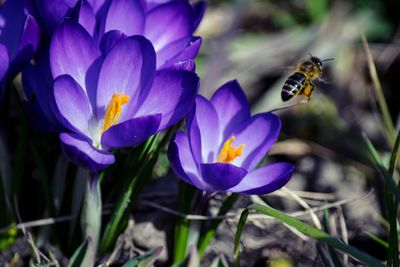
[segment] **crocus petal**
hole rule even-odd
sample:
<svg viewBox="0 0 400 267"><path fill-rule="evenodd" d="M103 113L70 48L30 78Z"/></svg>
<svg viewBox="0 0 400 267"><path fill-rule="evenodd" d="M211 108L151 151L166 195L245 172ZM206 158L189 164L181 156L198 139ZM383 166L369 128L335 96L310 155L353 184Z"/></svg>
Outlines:
<svg viewBox="0 0 400 267"><path fill-rule="evenodd" d="M124 32L127 36L138 35L142 35L143 33L145 21L145 16L144 9L140 1L124 0L113 0L110 5L107 15L105 25L105 32L113 30L118 30Z"/></svg>
<svg viewBox="0 0 400 267"><path fill-rule="evenodd" d="M37 9L44 23L48 28L49 31L53 31L61 20L67 15L76 4L80 0L71 0L67 1L63 0L36 0L38 8Z"/></svg>
<svg viewBox="0 0 400 267"><path fill-rule="evenodd" d="M10 61L11 62L17 54L21 36L22 31L23 33L26 17L24 10L24 0L13 0L11 1L7 1L2 5L0 5L0 22L1 24L0 43L4 44L8 49L8 53Z"/></svg>
<svg viewBox="0 0 400 267"><path fill-rule="evenodd" d="M203 40L199 37L193 37L191 42L176 56L168 60L162 67L163 68L173 69L176 70L180 70L195 71L195 67L196 67L194 59L198 52L200 48L202 41Z"/></svg>
<svg viewBox="0 0 400 267"><path fill-rule="evenodd" d="M175 1L161 5L160 5L150 11L147 15L145 30L145 36L151 40L154 46L156 51L158 51L166 45L175 41L191 35L193 26L191 5L184 1Z"/></svg>
<svg viewBox="0 0 400 267"><path fill-rule="evenodd" d="M192 153L187 135L183 131L178 131L170 143L168 150L168 157L171 167L176 174L183 180L188 183L193 185L202 190L206 189L205 183L201 180L201 176L199 170Z"/></svg>
<svg viewBox="0 0 400 267"><path fill-rule="evenodd" d="M281 162L283 163L276 163L262 167L251 172L238 184L232 188L227 191L238 192L248 194L265 194L270 193L279 189L285 185L288 182L292 175L294 170L294 165L287 163Z"/></svg>
<svg viewBox="0 0 400 267"><path fill-rule="evenodd" d="M51 92L53 92L53 80L51 76L50 68L48 62L48 58L43 60L43 55L37 56L35 65L30 64L26 64L22 72L22 78L23 88L28 101L25 101L24 106L27 115L30 120L32 127L41 131L48 132L59 132L65 129L56 118L51 108L50 100Z"/></svg>
<svg viewBox="0 0 400 267"><path fill-rule="evenodd" d="M217 112L220 123L221 131L223 134L223 141L229 138L231 134L241 123L250 118L250 112L248 103L245 94L236 80L233 80L221 86L212 97L211 102Z"/></svg>
<svg viewBox="0 0 400 267"><path fill-rule="evenodd" d="M271 113L262 113L254 116L243 124L237 131L232 134L236 139L233 145L235 147L241 144L245 145L242 155L236 158L233 162L236 166L241 166L246 169L250 170L254 168L259 161L263 158L273 144L277 139L279 134L281 125L279 117Z"/></svg>
<svg viewBox="0 0 400 267"><path fill-rule="evenodd" d="M198 91L199 79L197 75L191 72L185 71L174 71L164 70L156 73L155 79L152 87L144 102L142 104L135 116L144 116L148 114L154 114L158 113L162 115L162 118L160 124L160 130L167 128L180 120L188 111L193 104Z"/></svg>
<svg viewBox="0 0 400 267"><path fill-rule="evenodd" d="M189 36L175 41L167 45L157 52L157 69L159 69L163 67L166 63L172 59L173 59L178 56L179 53L185 49L188 45L190 41L191 37Z"/></svg>
<svg viewBox="0 0 400 267"><path fill-rule="evenodd" d="M110 52L105 59L100 71L97 94L97 114L99 118L104 117L105 110L110 100L114 93L123 93L130 97L129 102L122 110L120 120L121 121L132 118L133 114L142 100L147 95L153 81L155 72L155 61L156 63L155 53L151 43L142 36L133 36L119 42Z"/></svg>
<svg viewBox="0 0 400 267"><path fill-rule="evenodd" d="M219 122L217 114L214 108L208 100L201 96L197 96L194 107L192 108L187 117L187 126L191 147L195 158L197 162L201 162L208 163L215 162L219 152L215 150L221 142L219 131Z"/></svg>
<svg viewBox="0 0 400 267"><path fill-rule="evenodd" d="M170 70L183 70L193 72L195 71L196 67L195 61L193 59L190 59L182 61L176 62L175 62L171 65L167 67L164 67Z"/></svg>
<svg viewBox="0 0 400 267"><path fill-rule="evenodd" d="M171 1L172 0L146 0L144 1L146 8L146 10L150 10L159 5L167 3Z"/></svg>
<svg viewBox="0 0 400 267"><path fill-rule="evenodd" d="M89 3L92 7L95 14L97 14L99 11L104 5L106 1L107 0L88 0Z"/></svg>
<svg viewBox="0 0 400 267"><path fill-rule="evenodd" d="M111 50L111 49L115 47L116 44L123 40L127 38L127 37L123 32L116 30L112 30L114 31L110 31L103 35L100 45L100 48L103 54L103 55L107 55Z"/></svg>
<svg viewBox="0 0 400 267"><path fill-rule="evenodd" d="M63 75L56 78L54 82L54 111L57 117L63 125L73 131L84 135L89 136L89 123L92 117L92 110L88 99L82 88L80 86L70 75Z"/></svg>
<svg viewBox="0 0 400 267"><path fill-rule="evenodd" d="M205 11L207 7L207 3L204 1L200 1L195 3L194 3L192 7L193 8L194 20L193 30L196 30L200 23L204 15Z"/></svg>
<svg viewBox="0 0 400 267"><path fill-rule="evenodd" d="M81 136L82 135L75 134L61 133L60 137L62 148L67 157L72 161L78 165L89 169L94 172L98 172L103 169L107 167L115 162L115 158L113 154L105 151L101 151L96 149L90 144L88 140Z"/></svg>
<svg viewBox="0 0 400 267"><path fill-rule="evenodd" d="M9 65L9 58L7 49L4 45L0 43L0 88L1 86L1 82L3 81L8 69ZM1 91L1 87L0 90ZM1 96L1 93L0 94Z"/></svg>
<svg viewBox="0 0 400 267"><path fill-rule="evenodd" d="M97 45L90 35L80 24L70 21L64 21L56 30L52 38L50 46L50 60L51 70L54 78L64 74L69 74L90 96L95 93L87 91L96 89L86 84L89 72L98 61L101 56L101 53Z"/></svg>
<svg viewBox="0 0 400 267"><path fill-rule="evenodd" d="M115 148L128 147L138 145L144 141L156 132L159 126L161 120L161 116L162 115L158 114L141 117L137 117L115 125L111 127L106 131L102 134L101 141L102 146L108 148L114 149Z"/></svg>
<svg viewBox="0 0 400 267"><path fill-rule="evenodd" d="M94 36L95 32L96 22L96 17L92 7L86 0L83 0L77 5L76 10L74 13L76 12L77 22L78 20L79 24L83 26L90 35Z"/></svg>
<svg viewBox="0 0 400 267"><path fill-rule="evenodd" d="M12 63L13 65L11 71L13 75L17 74L21 69L22 65L30 60L37 49L39 45L40 37L40 31L39 26L36 21L32 16L28 15L25 21L23 30L15 56Z"/></svg>
<svg viewBox="0 0 400 267"><path fill-rule="evenodd" d="M176 57L171 60L174 62L184 61L190 59L194 59L196 56L197 55L202 43L202 38L200 37L193 37L191 41L185 49Z"/></svg>
<svg viewBox="0 0 400 267"><path fill-rule="evenodd" d="M233 187L242 181L242 179L246 176L247 172L245 169L226 163L212 163L210 164L201 164L200 167L203 179L212 189L214 191L224 191L228 189Z"/></svg>

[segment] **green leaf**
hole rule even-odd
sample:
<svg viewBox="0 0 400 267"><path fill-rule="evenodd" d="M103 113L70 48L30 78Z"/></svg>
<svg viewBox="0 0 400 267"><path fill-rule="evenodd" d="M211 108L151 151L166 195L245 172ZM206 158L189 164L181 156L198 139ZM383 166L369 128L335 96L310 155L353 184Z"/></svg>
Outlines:
<svg viewBox="0 0 400 267"><path fill-rule="evenodd" d="M234 259L235 265L236 267L240 267L240 240L242 233L244 229L244 226L247 220L247 218L249 214L249 209L245 209L242 213L240 218L239 221L238 226L235 237L234 244Z"/></svg>
<svg viewBox="0 0 400 267"><path fill-rule="evenodd" d="M188 241L190 230L190 223L187 219L183 218L178 218L175 228L174 250L174 254L173 261L174 263L183 261L187 255L188 249ZM179 181L179 211L186 214L190 212L191 208L192 199L195 195L196 189L193 187L182 181Z"/></svg>
<svg viewBox="0 0 400 267"><path fill-rule="evenodd" d="M69 262L68 267L80 267L86 253L88 246L88 239L86 239L78 248L74 253Z"/></svg>
<svg viewBox="0 0 400 267"><path fill-rule="evenodd" d="M373 86L376 99L380 110L382 114L382 117L386 127L386 132L389 139L389 145L393 145L395 141L395 136L396 132L389 110L388 106L383 93L382 87L380 83L375 65L372 54L365 36L362 34L362 41L363 45L367 58L368 66L371 79L373 82L374 86Z"/></svg>
<svg viewBox="0 0 400 267"><path fill-rule="evenodd" d="M239 244L241 235L250 210L254 210L256 211L275 218L284 223L294 228L304 234L310 237L314 238L327 244L347 254L357 260L369 266L374 267L383 267L384 265L382 262L372 256L365 253L356 248L346 244L342 241L336 238L331 236L325 232L317 229L295 218L285 214L277 210L270 207L257 204L251 205L242 212L239 222L238 227L235 238L234 248L234 252L235 262L236 266L240 266L239 249Z"/></svg>
<svg viewBox="0 0 400 267"><path fill-rule="evenodd" d="M102 239L100 243L100 254L105 254L109 248L111 248L115 242L118 236L125 226L127 222L129 212L133 204L133 200L138 194L151 174L155 163L157 160L158 153L153 154L157 141L158 135L155 135L150 138L142 145L139 148L132 159L127 160L135 165L131 166L131 170L129 173L129 183L124 188L124 192L122 192L117 200L109 222L106 225Z"/></svg>
<svg viewBox="0 0 400 267"><path fill-rule="evenodd" d="M15 226L15 223L13 223L11 228L6 232L2 234L0 234L0 251L2 251L6 248L14 243L17 235L17 229L14 227L12 226Z"/></svg>
<svg viewBox="0 0 400 267"><path fill-rule="evenodd" d="M163 247L159 247L149 251L142 255L132 259L125 263L122 267L149 267L153 266L153 264L157 259L160 255L163 249Z"/></svg>

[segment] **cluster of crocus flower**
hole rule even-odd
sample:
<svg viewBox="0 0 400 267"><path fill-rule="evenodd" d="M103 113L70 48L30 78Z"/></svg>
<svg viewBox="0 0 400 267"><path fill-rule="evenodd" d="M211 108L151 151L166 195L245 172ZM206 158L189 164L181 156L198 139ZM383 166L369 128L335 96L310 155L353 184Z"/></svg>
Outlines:
<svg viewBox="0 0 400 267"><path fill-rule="evenodd" d="M58 134L63 152L69 160L87 170L88 178L81 218L83 231L88 244L82 265L93 267L100 238L102 215L99 172L115 163L114 151L121 148L134 148L152 136L176 124L186 117L186 132L180 130L171 141L168 151L170 166L179 178L201 190L202 201L217 192L234 192L246 194L264 194L277 190L288 182L295 168L292 164L281 162L256 168L259 163L277 139L280 131L280 120L276 115L269 113L251 115L245 94L236 81L229 82L218 89L210 101L198 95L199 79L196 73L195 59L203 40L194 34L205 12L205 1L199 1L193 4L187 0L5 0L6 4L0 5L0 90L21 71L24 96L21 102L34 129ZM121 218L112 216L111 224L107 225L103 238L109 243L115 233L111 229L120 222ZM154 166L144 164L143 168L150 169Z"/></svg>
<svg viewBox="0 0 400 267"><path fill-rule="evenodd" d="M195 58L201 45L201 38L193 35L204 14L205 4L202 0L192 5L186 0L39 0L35 1L9 0L0 9L1 26L0 45L0 79L4 81L5 73L15 74L23 68L22 77L25 94L24 104L32 123L37 129L59 133L63 150L71 161L96 173L115 162L114 149L137 146L152 135L174 125L186 115L187 130L176 134L169 147L169 158L171 166L180 178L206 192L223 191L263 194L276 190L287 182L293 171L293 165L286 163L276 163L260 168L255 167L276 140L280 130L280 119L269 112L251 116L245 95L237 82L230 82L221 87L209 101L198 95L199 79L195 73ZM27 64L39 46L40 39L40 46L31 63ZM11 24L19 30L11 31ZM39 24L42 29L42 38L39 33Z"/></svg>
<svg viewBox="0 0 400 267"><path fill-rule="evenodd" d="M191 6L186 0L176 1L153 1L123 0L103 1L99 0L81 1L51 0L41 1L37 0L30 5L30 10L37 15L38 19L44 27L45 36L42 40L42 48L35 58L35 64L26 65L23 71L24 88L26 96L25 106L28 111L29 118L36 129L44 131L60 132L64 130L63 126L59 124L50 110L49 96L52 90L54 77L50 71L49 48L49 43L54 32L67 15L69 20L80 24L93 38L104 57L119 42L131 36L139 35L143 36L151 42L156 53L156 70L167 69L181 69L191 71L195 70L194 58L197 54L201 44L201 38L193 35L204 13L205 4L202 0Z"/></svg>
<svg viewBox="0 0 400 267"><path fill-rule="evenodd" d="M95 41L83 27L76 23L65 21L57 29L53 36L50 48L50 65L55 78L53 91L54 105L53 111L61 123L73 133L61 133L60 137L65 153L74 161L94 171L98 171L114 162L114 155L107 150L117 148L134 146L142 142L155 133L176 123L191 107L198 89L198 76L192 72L183 70L167 69L156 72L156 57L154 49L150 41L141 36L132 36L121 41L108 52L104 58Z"/></svg>

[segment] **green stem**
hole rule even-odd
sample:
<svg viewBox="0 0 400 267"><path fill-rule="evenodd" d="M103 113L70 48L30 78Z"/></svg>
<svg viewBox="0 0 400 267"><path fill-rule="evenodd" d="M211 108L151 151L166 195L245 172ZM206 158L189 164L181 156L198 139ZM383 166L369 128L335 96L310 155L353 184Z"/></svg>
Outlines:
<svg viewBox="0 0 400 267"><path fill-rule="evenodd" d="M86 187L85 197L83 209L82 222L81 220L82 227L85 237L88 241L88 248L85 255L82 266L94 266L99 241L101 225L101 212L102 208L101 193L100 188L99 177L97 173L90 173L87 180Z"/></svg>

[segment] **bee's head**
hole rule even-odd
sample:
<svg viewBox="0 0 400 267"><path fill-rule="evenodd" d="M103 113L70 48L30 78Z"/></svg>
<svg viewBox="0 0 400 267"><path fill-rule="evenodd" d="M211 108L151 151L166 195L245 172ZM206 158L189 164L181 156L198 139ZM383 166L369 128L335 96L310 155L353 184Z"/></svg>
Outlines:
<svg viewBox="0 0 400 267"><path fill-rule="evenodd" d="M311 59L310 57L311 62L312 62L317 66L319 71L322 72L323 64L322 65L322 60L317 57L311 55Z"/></svg>

